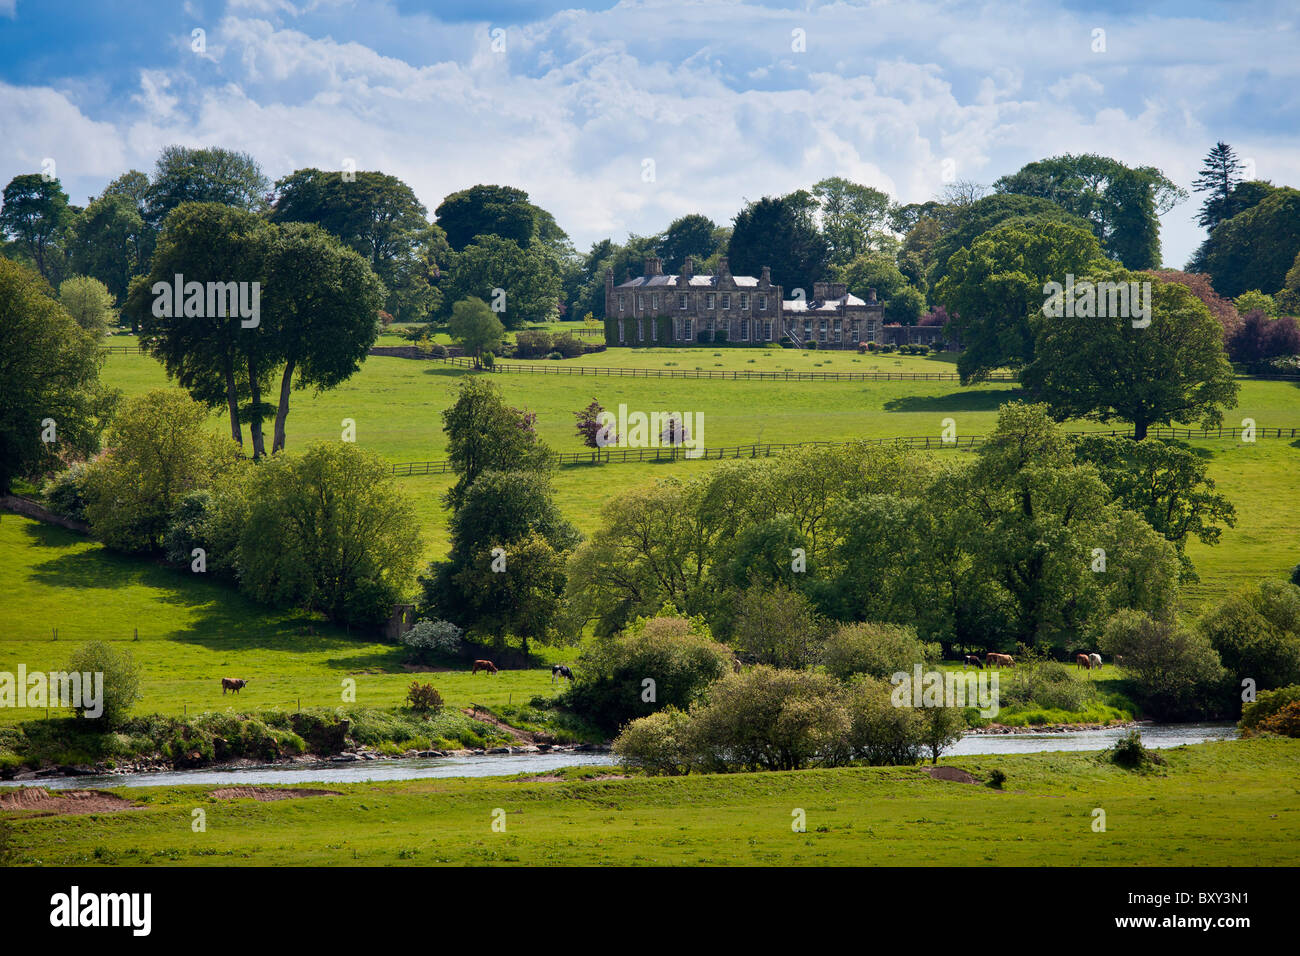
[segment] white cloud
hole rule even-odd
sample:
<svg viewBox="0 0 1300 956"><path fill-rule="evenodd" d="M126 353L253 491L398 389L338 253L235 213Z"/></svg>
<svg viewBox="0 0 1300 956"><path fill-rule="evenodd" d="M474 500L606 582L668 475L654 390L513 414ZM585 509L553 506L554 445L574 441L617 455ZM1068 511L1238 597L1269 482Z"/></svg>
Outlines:
<svg viewBox="0 0 1300 956"><path fill-rule="evenodd" d="M425 61L395 55L315 27L314 15L341 10L340 0L292 5L278 0L235 0L207 37L207 59L179 50L176 64L141 70L133 107L109 123L94 123L53 90L14 90L0 97L0 124L18 131L24 157L66 126L68 143L96 143L95 164L106 178L129 166L149 168L162 145L216 143L254 153L274 179L307 164L336 169L349 156L363 169L382 169L408 181L432 210L445 194L480 181L518 185L554 214L581 247L602 236L652 232L690 211L727 223L745 200L807 186L828 175L842 175L887 190L903 201L924 201L942 190L945 159L961 178L988 183L1034 159L1064 152L1104 152L1133 165L1155 165L1185 184L1214 140L1226 137L1276 182L1300 182L1294 127L1247 137L1224 125L1250 122L1234 109L1248 70L1265 71L1277 110L1300 112L1299 69L1288 52L1294 33L1230 23L1165 22L1107 14L1108 53L1092 54L1088 19L1026 2L1020 15L945 4L837 4L794 12L730 3L624 2L605 12L568 11L506 31L507 53L493 53L485 23L437 24L424 15L403 19L386 0L360 0L348 7L346 22L400 24L437 46ZM1194 201L1167 217L1164 239L1168 262L1180 265L1201 238L1190 211ZM42 120L32 130L16 120L19 100ZM790 51L790 30L806 29L808 53ZM655 159L656 181L641 181L644 158Z"/></svg>

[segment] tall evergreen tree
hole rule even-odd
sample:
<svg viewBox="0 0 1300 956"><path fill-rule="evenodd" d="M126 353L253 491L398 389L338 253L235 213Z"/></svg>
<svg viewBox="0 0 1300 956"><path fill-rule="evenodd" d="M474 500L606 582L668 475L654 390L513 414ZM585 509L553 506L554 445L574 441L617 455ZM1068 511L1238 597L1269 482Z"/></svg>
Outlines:
<svg viewBox="0 0 1300 956"><path fill-rule="evenodd" d="M1238 160L1231 146L1219 140L1204 160L1201 171L1193 181L1193 190L1197 192L1208 192L1198 216L1198 224L1211 231L1219 222L1234 216L1232 193L1237 184L1242 181L1241 171L1245 168Z"/></svg>

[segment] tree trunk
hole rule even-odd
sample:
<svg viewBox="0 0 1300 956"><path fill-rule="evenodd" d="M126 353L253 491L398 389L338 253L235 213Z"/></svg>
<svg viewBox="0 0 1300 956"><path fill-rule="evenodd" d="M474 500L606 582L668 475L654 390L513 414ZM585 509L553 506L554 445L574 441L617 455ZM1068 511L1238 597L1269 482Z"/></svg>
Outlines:
<svg viewBox="0 0 1300 956"><path fill-rule="evenodd" d="M232 365L227 360L225 372L227 401L230 418L232 438L242 447L242 430L239 422L237 393Z"/></svg>
<svg viewBox="0 0 1300 956"><path fill-rule="evenodd" d="M274 428L272 454L282 451L285 445L285 423L289 410L289 400L292 377L295 367L295 362L291 359L285 367L282 377L279 400Z"/></svg>
<svg viewBox="0 0 1300 956"><path fill-rule="evenodd" d="M1134 421L1135 440L1140 441L1144 440L1147 436L1148 428L1148 423L1143 420Z"/></svg>
<svg viewBox="0 0 1300 956"><path fill-rule="evenodd" d="M265 455L260 406L260 390L258 385L256 363L251 353L248 359L248 368L252 406L252 415L250 419L250 434L252 440L254 461L258 460Z"/></svg>

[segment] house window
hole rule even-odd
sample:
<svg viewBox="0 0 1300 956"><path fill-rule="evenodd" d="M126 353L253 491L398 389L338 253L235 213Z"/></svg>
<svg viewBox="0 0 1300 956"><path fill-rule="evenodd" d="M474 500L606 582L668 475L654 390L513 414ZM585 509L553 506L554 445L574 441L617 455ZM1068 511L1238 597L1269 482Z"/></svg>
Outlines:
<svg viewBox="0 0 1300 956"><path fill-rule="evenodd" d="M621 317L618 321L619 343L623 344L625 340L625 332L624 321Z"/></svg>
<svg viewBox="0 0 1300 956"><path fill-rule="evenodd" d="M772 341L773 335L773 324L770 320L763 323L764 333L764 341Z"/></svg>
<svg viewBox="0 0 1300 956"><path fill-rule="evenodd" d="M835 320L833 327L833 338L834 342L839 343L841 342L842 329L841 320Z"/></svg>
<svg viewBox="0 0 1300 956"><path fill-rule="evenodd" d="M652 294L651 300L652 304L652 311L657 313L659 310L659 296L656 292L656 294Z"/></svg>
<svg viewBox="0 0 1300 956"><path fill-rule="evenodd" d="M706 294L706 310L713 311L716 307L716 295L712 293Z"/></svg>
<svg viewBox="0 0 1300 956"><path fill-rule="evenodd" d="M749 308L748 293L739 293L739 309L746 312Z"/></svg>
<svg viewBox="0 0 1300 956"><path fill-rule="evenodd" d="M822 343L827 341L827 321L824 319L819 321L819 339Z"/></svg>
<svg viewBox="0 0 1300 956"><path fill-rule="evenodd" d="M683 338L688 341L693 339L693 319L683 319Z"/></svg>
<svg viewBox="0 0 1300 956"><path fill-rule="evenodd" d="M637 341L644 341L644 336L643 319L638 316L637 323Z"/></svg>
<svg viewBox="0 0 1300 956"><path fill-rule="evenodd" d="M740 323L740 341L749 341L750 335L750 324L748 319L741 318Z"/></svg>
<svg viewBox="0 0 1300 956"><path fill-rule="evenodd" d="M860 327L858 322L854 321L851 326L852 337L851 341L855 342L861 341L859 337L859 331Z"/></svg>
<svg viewBox="0 0 1300 956"><path fill-rule="evenodd" d="M723 310L727 310L731 308L730 301L730 294L721 294L721 307Z"/></svg>
<svg viewBox="0 0 1300 956"><path fill-rule="evenodd" d="M650 338L652 342L657 341L657 318L652 318L650 325Z"/></svg>
<svg viewBox="0 0 1300 956"><path fill-rule="evenodd" d="M679 302L679 309L684 311L688 309L688 294L679 294L678 298Z"/></svg>
<svg viewBox="0 0 1300 956"><path fill-rule="evenodd" d="M625 311L625 297L621 293L618 297L618 310L621 312Z"/></svg>
<svg viewBox="0 0 1300 956"><path fill-rule="evenodd" d="M760 312L765 312L767 309L767 299L766 295L759 294L757 298L758 300L758 308Z"/></svg>
<svg viewBox="0 0 1300 956"><path fill-rule="evenodd" d="M644 311L644 296L639 294L637 296L637 303L636 307L638 312Z"/></svg>

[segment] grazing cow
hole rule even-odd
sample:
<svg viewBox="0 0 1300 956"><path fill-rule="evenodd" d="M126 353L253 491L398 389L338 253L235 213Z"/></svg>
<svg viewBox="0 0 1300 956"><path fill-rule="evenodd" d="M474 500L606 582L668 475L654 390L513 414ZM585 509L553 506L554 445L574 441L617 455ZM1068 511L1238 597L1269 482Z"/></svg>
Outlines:
<svg viewBox="0 0 1300 956"><path fill-rule="evenodd" d="M572 683L574 679L571 669L567 665L559 664L553 664L552 669L552 684L559 678L566 678Z"/></svg>
<svg viewBox="0 0 1300 956"><path fill-rule="evenodd" d="M1091 660L1088 654L1082 653L1078 653L1076 656L1076 668L1089 669L1091 668Z"/></svg>
<svg viewBox="0 0 1300 956"><path fill-rule="evenodd" d="M1014 666L1014 659L1009 655L993 652L989 652L986 656L986 665L1000 668L1005 666L1008 667Z"/></svg>
<svg viewBox="0 0 1300 956"><path fill-rule="evenodd" d="M496 674L499 670L491 661L485 660L475 660L473 665L472 674L476 674L481 670L491 674Z"/></svg>
<svg viewBox="0 0 1300 956"><path fill-rule="evenodd" d="M223 697L228 690L237 694L241 689L245 687L248 681L245 679L238 679L222 678L221 680Z"/></svg>
<svg viewBox="0 0 1300 956"><path fill-rule="evenodd" d="M733 673L737 675L741 674L742 666L742 662L737 658L733 658L732 667L733 665Z"/></svg>
<svg viewBox="0 0 1300 956"><path fill-rule="evenodd" d="M1103 666L1101 656L1097 653L1092 653L1090 656L1090 661L1092 669L1099 669Z"/></svg>
<svg viewBox="0 0 1300 956"><path fill-rule="evenodd" d="M969 654L964 656L963 661L966 666L973 666L982 670L984 666L980 659L977 655Z"/></svg>

